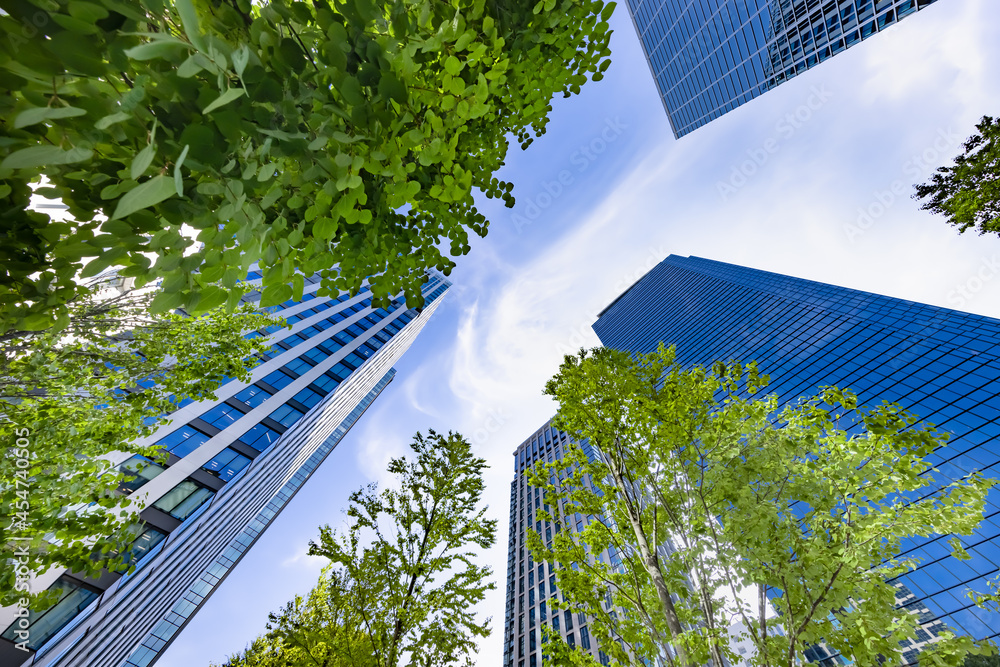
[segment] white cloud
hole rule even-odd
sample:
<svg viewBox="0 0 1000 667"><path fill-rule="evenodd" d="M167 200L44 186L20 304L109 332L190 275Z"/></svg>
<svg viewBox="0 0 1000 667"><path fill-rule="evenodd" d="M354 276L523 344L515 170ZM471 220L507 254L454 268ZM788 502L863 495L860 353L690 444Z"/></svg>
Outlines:
<svg viewBox="0 0 1000 667"><path fill-rule="evenodd" d="M925 91L933 84L945 104L950 97L956 103L967 105L983 99L976 85L968 84L982 81L990 62L987 50L982 48L991 29L986 3L979 0L961 0L937 4L907 18L872 38L880 42L878 48L867 49L858 54L865 56L862 63L867 79L864 83L865 96L874 104L882 104L886 99L897 100L911 99ZM955 25L963 25L963 30L948 29Z"/></svg>
<svg viewBox="0 0 1000 667"><path fill-rule="evenodd" d="M281 562L280 567L284 569L292 569L315 573L317 578L319 573L328 562L325 558L317 556L312 556L308 554L308 544L303 544L298 546L294 552L287 558Z"/></svg>

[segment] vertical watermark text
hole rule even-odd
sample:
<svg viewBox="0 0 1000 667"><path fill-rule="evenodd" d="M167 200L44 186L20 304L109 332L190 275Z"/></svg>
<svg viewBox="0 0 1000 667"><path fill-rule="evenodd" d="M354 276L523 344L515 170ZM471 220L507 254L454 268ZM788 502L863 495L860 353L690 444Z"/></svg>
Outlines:
<svg viewBox="0 0 1000 667"><path fill-rule="evenodd" d="M30 431L26 428L17 428L15 432L16 438L12 452L15 466L14 483L7 491L14 494L15 498L11 504L13 508L9 529L12 536L12 550L15 578L15 590L24 596L17 601L15 615L15 646L18 650L29 651L30 633L29 602L31 570L29 560L28 538L26 534L31 526L29 518L31 481L29 476L30 460Z"/></svg>

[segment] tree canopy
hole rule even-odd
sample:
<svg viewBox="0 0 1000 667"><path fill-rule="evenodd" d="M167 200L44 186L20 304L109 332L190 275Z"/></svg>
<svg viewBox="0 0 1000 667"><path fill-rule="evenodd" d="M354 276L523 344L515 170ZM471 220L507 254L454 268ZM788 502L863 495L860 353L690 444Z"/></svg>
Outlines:
<svg viewBox="0 0 1000 667"><path fill-rule="evenodd" d="M531 530L527 541L536 561L556 562L561 599L552 604L589 615L590 631L616 664L649 665L658 660L683 667L737 660L729 647L729 626L741 620L756 650L752 665L793 667L809 646L822 643L861 665L900 664L901 642L917 636L917 615L897 604L895 579L916 565L916 559L899 555L904 538L940 534L970 535L982 519L986 494L995 482L974 473L935 492L926 456L945 443L945 436L893 405L859 409L854 394L831 387L778 411L777 396L755 397L768 383L752 364L717 363L712 370L679 368L672 350L661 345L657 352L638 356L603 348L568 357L545 391L560 401L556 425L593 449L590 457L579 444L571 445L562 460L536 466L528 482L544 490L546 507L535 517L558 531L550 541ZM969 637L943 632L922 656L921 663L958 666L969 651L981 651ZM567 647L555 632L544 650L559 664L594 664L594 660ZM581 533L575 534L567 518L575 512L591 518ZM950 542L956 558L967 557L957 537Z"/></svg>
<svg viewBox="0 0 1000 667"><path fill-rule="evenodd" d="M972 228L980 234L1000 234L1000 120L985 115L976 126L977 131L963 145L964 152L956 157L952 165L942 166L933 174L930 182L917 185L914 198L926 200L920 208L945 216L950 224L956 226L962 233Z"/></svg>
<svg viewBox="0 0 1000 667"><path fill-rule="evenodd" d="M307 598L298 598L270 617L269 632L227 663L228 667L304 667L318 665L350 665L356 667L443 667L451 665L472 666L476 639L490 635L489 620L477 621L474 608L495 585L489 578L493 570L474 561L478 550L494 545L497 521L485 518L486 507L481 505L485 460L473 455L470 444L459 434L429 431L427 436L417 433L411 445L415 457L393 459L387 469L395 475L393 487L378 491L373 484L351 494L347 528L341 531L322 526L319 540L310 544L309 554L327 557L332 562Z"/></svg>
<svg viewBox="0 0 1000 667"><path fill-rule="evenodd" d="M10 93L0 100L4 123L0 132L0 328L43 329L65 313L83 278L115 266L142 285L162 278L162 291L151 305L156 313L181 306L194 314L239 301L237 283L256 260L263 270L263 306L302 296L302 274L324 273L321 294L356 291L368 277L376 301L401 292L417 307L426 268L451 271L454 256L469 252L468 234L486 235L488 222L475 203L476 190L513 206L512 184L492 176L503 164L512 136L525 148L546 126L553 94L574 95L588 79L599 80L609 64L609 18L614 6L601 0L270 0L10 0L0 18L0 82ZM30 185L46 178L36 193L68 204L71 220L59 222L29 207Z"/></svg>
<svg viewBox="0 0 1000 667"><path fill-rule="evenodd" d="M27 571L38 575L57 565L95 577L103 568L116 569L128 566L126 554L141 507L117 489L128 476L114 470L106 455L125 450L154 459L161 457L159 447L134 445L134 441L152 434L184 400L212 399L217 388L230 379L246 380L265 348L264 338L244 338L245 332L274 324L276 320L246 308L229 313L216 309L198 318L178 314L150 315L147 308L155 293L143 290L112 291L103 280L69 303L65 324L38 332L10 331L0 337L0 435L11 444L0 458L0 486L6 489L0 502L0 543L28 553L20 562ZM43 608L50 600L43 593L32 596L20 588L14 567L4 567L0 573L0 606L30 598L33 608Z"/></svg>
<svg viewBox="0 0 1000 667"><path fill-rule="evenodd" d="M245 651L233 656L225 663L225 667L374 667L378 664L365 637L362 618L358 611L368 601L358 583L351 580L345 571L328 566L323 572L317 585L305 596L297 596L280 611L269 615L268 633L256 638Z"/></svg>

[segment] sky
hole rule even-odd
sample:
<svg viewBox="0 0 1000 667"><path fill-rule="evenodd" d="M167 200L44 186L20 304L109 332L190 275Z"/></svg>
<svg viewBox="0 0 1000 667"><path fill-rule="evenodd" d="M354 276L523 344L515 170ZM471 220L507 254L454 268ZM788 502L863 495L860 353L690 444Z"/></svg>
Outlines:
<svg viewBox="0 0 1000 667"><path fill-rule="evenodd" d="M497 545L481 557L493 567L497 586L480 607L481 617L492 616L493 635L479 644L478 667L501 666L509 493L515 448L555 413L556 405L541 392L566 353L600 344L591 328L598 312L667 255L697 256L1000 318L1000 239L959 233L911 199L914 185L954 158L982 115L1000 115L1000 3L995 0L941 0L679 140L674 139L624 2L612 16L612 65L603 81L588 84L577 97L555 99L547 133L523 152L513 145L500 178L514 182L515 208L484 198L480 208L491 221L488 237L475 240L450 277L455 286L397 367L398 375L162 656L157 667L188 667L222 662L264 630L268 614L314 586L325 560L305 554L320 525L343 526L348 494L366 483L386 483L388 459L405 454L414 432L430 429L463 432L490 466L486 479L490 515L499 520Z"/></svg>

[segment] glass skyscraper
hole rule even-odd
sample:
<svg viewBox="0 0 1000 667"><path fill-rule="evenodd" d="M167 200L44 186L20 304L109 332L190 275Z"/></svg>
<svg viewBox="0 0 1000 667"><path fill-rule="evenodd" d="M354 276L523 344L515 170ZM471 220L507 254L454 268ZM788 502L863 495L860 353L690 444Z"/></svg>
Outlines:
<svg viewBox="0 0 1000 667"><path fill-rule="evenodd" d="M951 435L949 443L928 457L937 470L926 473L939 487L978 469L996 477L1000 468L1000 320L698 258L670 256L630 287L600 314L593 328L605 346L641 353L653 352L660 341L676 346L678 364L709 367L716 360L758 361L761 372L771 376L770 390L786 403L817 393L819 386L834 385L856 391L860 405L875 406L884 401L894 402ZM1000 613L979 609L964 595L967 588L988 593L987 581L1000 575L1000 488L990 492L984 521L972 536L959 538L971 558L963 562L950 555L949 534L904 540L901 553L920 559L919 568L896 579L900 603L920 618L923 626L920 641L907 647L906 660L913 663L921 645L945 629L983 639L1000 635ZM836 661L817 646L809 658Z"/></svg>
<svg viewBox="0 0 1000 667"><path fill-rule="evenodd" d="M0 664L45 667L144 667L151 665L395 375L392 365L402 356L437 307L451 283L434 271L423 286L424 307L409 309L400 295L387 308L373 308L367 286L356 296L316 297L319 277L307 278L303 299L265 309L293 325L290 330L279 326L249 333L248 337L268 337L274 343L247 383L231 380L218 389L216 401L184 402L147 441L159 443L171 455L165 466L123 452L118 457L118 469L136 475L120 491L145 500L141 529L129 553L138 570L127 576L107 572L95 581L67 571L50 571L33 581L33 589L58 588L61 598L54 607L31 616L27 635L19 634L13 608L0 609ZM253 270L246 280L258 285L262 274ZM243 300L259 302L260 292L250 292Z"/></svg>
<svg viewBox="0 0 1000 667"><path fill-rule="evenodd" d="M526 532L532 528L547 541L552 540L557 527L541 520L534 515L545 503L541 490L527 484L526 471L540 461L551 462L561 460L566 448L571 441L567 434L554 428L550 420L521 444L514 453L515 478L511 484L510 519L504 628L503 667L543 667L542 627L546 626L549 632L558 633L568 644L592 655L603 665L609 664L609 660L589 631L588 616L582 613L553 609L551 603L558 594L556 573L551 563L535 563L525 544ZM567 513L561 507L557 514L572 533L579 533L593 518L579 513ZM617 553L605 551L593 556L614 566L619 562ZM585 442L580 445L589 458L595 456L589 444Z"/></svg>
<svg viewBox="0 0 1000 667"><path fill-rule="evenodd" d="M937 0L628 0L629 9L674 134L677 139L757 96L932 3Z"/></svg>

